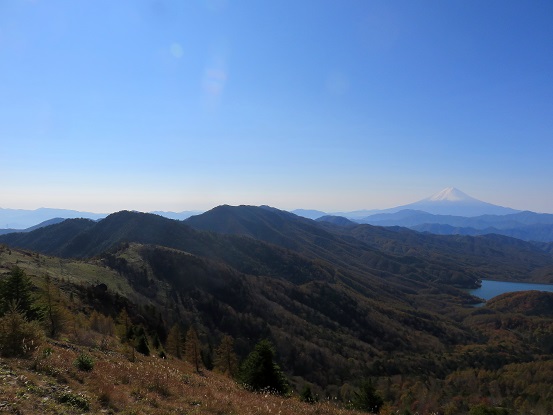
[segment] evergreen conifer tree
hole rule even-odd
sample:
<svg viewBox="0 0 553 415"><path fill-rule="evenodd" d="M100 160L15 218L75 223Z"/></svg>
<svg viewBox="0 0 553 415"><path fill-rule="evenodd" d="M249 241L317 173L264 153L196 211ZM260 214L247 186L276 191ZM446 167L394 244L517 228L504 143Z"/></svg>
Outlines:
<svg viewBox="0 0 553 415"><path fill-rule="evenodd" d="M43 341L43 332L39 326L37 321L28 322L23 313L17 307L13 301L7 311L0 319L0 356L8 357L17 356L28 357L40 346Z"/></svg>
<svg viewBox="0 0 553 415"><path fill-rule="evenodd" d="M145 330L141 325L136 332L135 337L136 345L135 347L136 351L146 356L150 356L150 348Z"/></svg>
<svg viewBox="0 0 553 415"><path fill-rule="evenodd" d="M354 392L354 396L352 402L353 408L363 411L374 413L378 413L384 402L380 395L376 391L371 381L369 380L363 380L359 390Z"/></svg>
<svg viewBox="0 0 553 415"><path fill-rule="evenodd" d="M37 319L37 311L35 307L32 292L33 286L30 279L21 267L15 266L4 280L0 281L0 315L3 315L10 310L12 304L15 304L17 308L28 320Z"/></svg>
<svg viewBox="0 0 553 415"><path fill-rule="evenodd" d="M146 356L150 356L150 348L146 337L143 333L143 335L140 335L137 339L136 351Z"/></svg>
<svg viewBox="0 0 553 415"><path fill-rule="evenodd" d="M261 340L255 347L245 360L240 368L239 379L242 383L251 389L256 391L265 390L280 394L286 394L289 390L289 385L283 373L280 368L274 361L274 357L275 353L272 344L267 340Z"/></svg>

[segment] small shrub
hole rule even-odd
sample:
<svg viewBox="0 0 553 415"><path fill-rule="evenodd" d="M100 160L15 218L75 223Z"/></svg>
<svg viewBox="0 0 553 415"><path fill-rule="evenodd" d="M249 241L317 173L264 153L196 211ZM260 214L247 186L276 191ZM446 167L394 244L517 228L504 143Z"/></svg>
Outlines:
<svg viewBox="0 0 553 415"><path fill-rule="evenodd" d="M86 411L89 410L90 404L89 399L83 394L76 394L66 391L59 394L57 398L58 402L72 406Z"/></svg>
<svg viewBox="0 0 553 415"><path fill-rule="evenodd" d="M85 353L81 353L77 358L74 363L77 368L78 369L82 371L87 371L88 372L93 370L95 362L91 356Z"/></svg>
<svg viewBox="0 0 553 415"><path fill-rule="evenodd" d="M310 387L307 384L302 390L300 394L300 401L312 404L316 402L316 398L313 394Z"/></svg>

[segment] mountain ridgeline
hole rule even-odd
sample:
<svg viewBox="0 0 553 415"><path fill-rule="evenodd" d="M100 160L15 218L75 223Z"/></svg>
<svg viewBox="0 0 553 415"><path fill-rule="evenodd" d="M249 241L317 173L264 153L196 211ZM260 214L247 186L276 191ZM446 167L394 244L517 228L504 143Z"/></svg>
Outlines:
<svg viewBox="0 0 553 415"><path fill-rule="evenodd" d="M384 228L362 225L344 227L302 218L290 213L267 207L239 206L221 206L182 222L168 219L156 215L125 211L113 214L98 222L81 219L73 219L25 233L8 234L0 237L0 241L13 246L62 257L84 258L96 256L126 241L170 247L229 264L240 271L255 275L279 275L289 277L286 267L290 258L339 270L347 280L365 282L376 277L375 284L382 284L382 277L387 279L386 286L396 284L405 287L416 287L418 283L443 283L472 288L480 278L529 280L549 282L551 262L551 256L533 244L496 236L443 236L423 234L403 229Z"/></svg>
<svg viewBox="0 0 553 415"><path fill-rule="evenodd" d="M270 338L275 344L281 364L296 387L309 383L329 396L337 395L345 383L368 377L384 380L399 376L415 379L423 373L435 383L434 393L449 389L455 394L455 383L437 381L474 368L493 371L511 363L533 362L535 354L550 353L548 337L527 337L548 327L548 315L538 303L551 300L549 296L518 296L490 302L490 307L474 308L468 306L479 301L460 288L476 287L481 278L553 283L553 258L549 244L540 245L498 235L476 236L449 236L420 233L404 228L386 228L340 220L315 221L266 206L220 206L205 213L180 222L151 214L124 211L113 214L98 222L85 219L72 219L28 232L0 236L0 244L64 258L52 261L28 254L26 261L36 262L39 272L46 272L48 260L69 280L84 280L71 270L83 270L84 265L67 265L80 260L90 270L90 284L104 283L114 302L95 300L108 312L125 297L145 311L143 319L156 329L162 341L169 327L176 322L187 326L194 325L210 348L225 334L234 337L238 354L243 358L258 339ZM532 313L510 320L503 317L511 303L522 313L531 305ZM497 330L504 330L511 343L506 347L501 337L496 342ZM387 394L389 401L400 400L391 389ZM0 257L10 261L5 246ZM519 337L510 335L515 323Z"/></svg>

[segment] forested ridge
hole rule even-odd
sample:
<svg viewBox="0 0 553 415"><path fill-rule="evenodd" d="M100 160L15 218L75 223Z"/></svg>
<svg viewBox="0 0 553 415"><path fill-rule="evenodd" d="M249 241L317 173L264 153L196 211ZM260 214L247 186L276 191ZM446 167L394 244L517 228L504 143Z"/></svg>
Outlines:
<svg viewBox="0 0 553 415"><path fill-rule="evenodd" d="M331 399L344 409L358 401L359 393L374 391L381 399L380 412L391 411L450 414L485 411L552 413L553 398L548 384L553 368L553 324L550 293L520 293L501 296L476 309L470 305L478 301L457 287L475 284L492 267L497 275L505 271L506 279L533 280L550 278L551 255L533 244L502 237L433 237L399 229L321 224L270 208L223 207L219 210L183 223L136 212L119 212L97 223L84 220L67 221L22 235L6 235L0 258L0 277L4 282L18 268L31 277L34 292L43 296L46 275L69 317L56 334L42 313L38 320L49 337L77 342L70 325L121 326L122 311L128 314L132 329L118 339L138 351L148 345L149 353L184 359L189 330L196 332L198 364L205 370L214 370L218 360L216 351L223 339L231 339L237 362L244 362L260 340L267 339L274 345L274 355L291 388L287 392L323 400ZM18 251L17 246L41 252ZM80 315L80 323L66 323Z"/></svg>

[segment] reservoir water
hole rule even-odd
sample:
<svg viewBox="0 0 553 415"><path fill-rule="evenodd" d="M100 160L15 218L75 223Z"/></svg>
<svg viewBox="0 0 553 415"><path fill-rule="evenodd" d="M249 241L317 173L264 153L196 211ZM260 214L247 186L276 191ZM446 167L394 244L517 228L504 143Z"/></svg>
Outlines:
<svg viewBox="0 0 553 415"><path fill-rule="evenodd" d="M486 280L482 280L482 284L480 288L468 290L471 295L488 300L498 295L509 292L533 290L553 292L553 284L522 283L520 282L509 282Z"/></svg>

